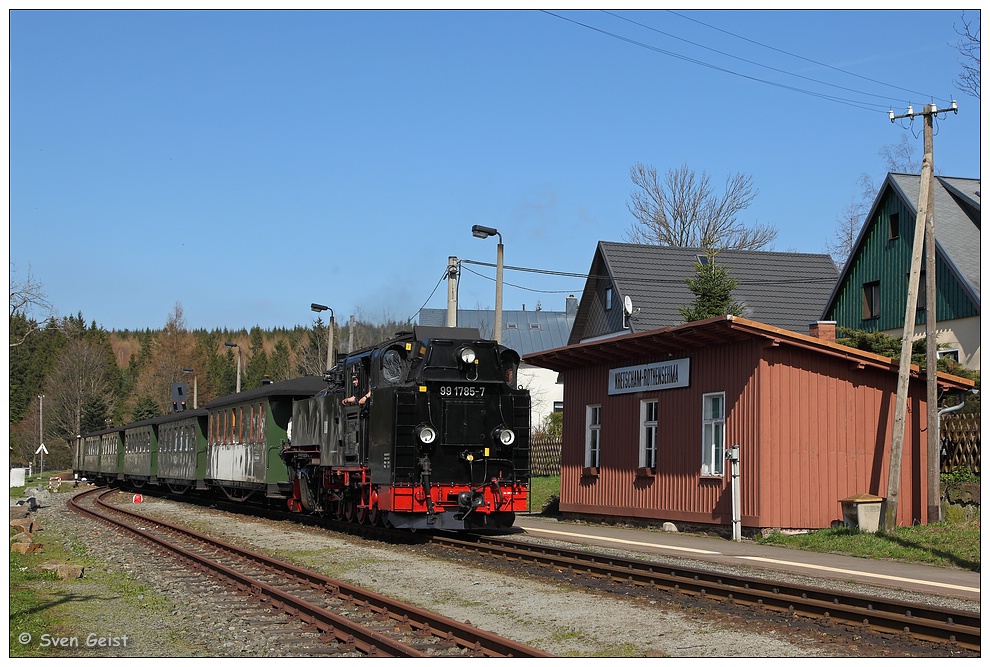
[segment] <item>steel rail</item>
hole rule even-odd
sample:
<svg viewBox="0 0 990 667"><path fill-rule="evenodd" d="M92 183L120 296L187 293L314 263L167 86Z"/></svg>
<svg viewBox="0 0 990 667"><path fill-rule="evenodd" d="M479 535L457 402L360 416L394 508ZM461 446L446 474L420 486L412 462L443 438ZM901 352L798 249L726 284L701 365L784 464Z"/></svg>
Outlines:
<svg viewBox="0 0 990 667"><path fill-rule="evenodd" d="M353 646L355 650L370 656L425 657L424 653L400 643L334 613L311 604L307 601L287 593L262 581L242 574L224 565L131 526L125 522L84 507L77 501L83 497L101 490L97 490L74 496L70 503L71 508L78 513L105 523L150 542L167 553L175 554L199 570L214 574L222 579L235 585L239 591L252 594L275 607L312 624L322 632L331 634L341 643ZM105 505L98 497L97 502L101 507L131 515L132 513ZM146 518L135 515L145 523L149 523ZM105 491L102 495L113 492Z"/></svg>
<svg viewBox="0 0 990 667"><path fill-rule="evenodd" d="M701 569L668 565L636 559L617 557L572 549L552 547L519 541L477 536L472 540L435 535L431 540L436 544L508 559L520 560L587 573L594 576L677 593L833 621L889 634L956 646L975 651L980 651L980 615L969 611L896 601L890 599L837 591L819 587L794 585L753 577L722 574Z"/></svg>
<svg viewBox="0 0 990 667"><path fill-rule="evenodd" d="M101 498L113 491L104 491L97 502L104 508L143 522L154 524L252 562L265 568L288 574L313 589L329 592L336 597L347 599L378 614L387 616L424 635L435 637L445 642L468 650L474 654L489 657L548 657L552 655L515 641L378 594L372 591L331 578L206 535L201 534L183 527L107 504ZM232 571L232 581L250 590L261 590L271 597L274 607L290 603L282 598L291 597L266 585L256 588L255 580L241 581L250 579ZM136 531L123 524L124 528L142 537L152 538L143 531ZM308 616L322 610L314 608L301 610ZM120 525L116 520L94 513L98 518ZM349 631L353 631L347 618L341 617ZM378 649L386 650L387 646Z"/></svg>

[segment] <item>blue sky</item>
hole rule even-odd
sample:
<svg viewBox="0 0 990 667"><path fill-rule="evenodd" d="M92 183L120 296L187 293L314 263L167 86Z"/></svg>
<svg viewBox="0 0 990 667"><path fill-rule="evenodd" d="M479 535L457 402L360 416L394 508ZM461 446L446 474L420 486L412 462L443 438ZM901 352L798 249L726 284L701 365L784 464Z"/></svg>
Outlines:
<svg viewBox="0 0 990 667"><path fill-rule="evenodd" d="M588 272L598 240L623 241L634 220L628 209L631 165L652 164L662 173L686 163L719 186L736 171L751 175L759 194L741 218L779 228L775 250L822 253L864 172L880 181L886 172L878 151L907 134L921 155L922 121L890 123L886 113L958 100L959 113L936 120L935 167L943 176L980 177L980 104L957 89L960 11L554 11L558 16L536 11L209 11L14 11L10 13L10 278L22 281L30 270L60 314L82 316L108 329L161 328L178 301L190 328L292 327L312 323L311 301L329 304L339 319L413 319L421 306L446 308L446 258L495 263L497 240L473 238L471 225L495 226L503 235L506 266L579 274ZM584 279L506 270L504 308L562 310L567 293L581 294ZM467 263L460 278L460 306L490 308L494 303L494 268Z"/></svg>

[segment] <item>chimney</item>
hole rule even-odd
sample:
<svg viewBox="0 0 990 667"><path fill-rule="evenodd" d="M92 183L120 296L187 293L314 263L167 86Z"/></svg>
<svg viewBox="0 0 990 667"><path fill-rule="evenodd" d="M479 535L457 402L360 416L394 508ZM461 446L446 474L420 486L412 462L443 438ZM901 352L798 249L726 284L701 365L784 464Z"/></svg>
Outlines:
<svg viewBox="0 0 990 667"><path fill-rule="evenodd" d="M575 316L577 312L578 306L578 302L577 298L573 295L569 295L566 299L566 305L565 314L569 316Z"/></svg>
<svg viewBox="0 0 990 667"><path fill-rule="evenodd" d="M836 341L836 321L817 321L809 323L809 335L825 341L832 342Z"/></svg>

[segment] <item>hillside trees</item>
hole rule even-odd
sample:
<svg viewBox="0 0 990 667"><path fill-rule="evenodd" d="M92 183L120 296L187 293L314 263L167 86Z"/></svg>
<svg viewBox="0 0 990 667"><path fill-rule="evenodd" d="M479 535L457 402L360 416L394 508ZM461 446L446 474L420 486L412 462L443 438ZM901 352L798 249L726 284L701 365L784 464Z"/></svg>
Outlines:
<svg viewBox="0 0 990 667"><path fill-rule="evenodd" d="M54 458L45 457L46 467L71 464L70 456L77 435L162 414L170 410L171 383L186 382L191 392L195 383L200 407L217 397L234 393L236 384L237 350L224 347L225 342L237 343L242 355L242 390L255 387L266 374L274 381L284 381L304 374L321 375L326 364L327 328L319 319L314 326L267 331L255 326L250 330L188 331L180 302L175 304L162 329L109 332L92 323L87 326L82 314L37 323L24 308L12 309L10 359L10 441L12 462L30 463L42 438ZM335 335L337 351L344 351L352 343L356 350L389 338L408 325L388 319L382 324L354 320ZM40 395L45 395L42 411Z"/></svg>
<svg viewBox="0 0 990 667"><path fill-rule="evenodd" d="M260 327L254 326L250 332L249 358L246 364L242 381L242 390L255 388L261 385L262 381L269 376L269 359L264 346L265 342Z"/></svg>
<svg viewBox="0 0 990 667"><path fill-rule="evenodd" d="M627 206L637 221L626 234L626 240L633 243L680 247L701 247L707 244L717 248L757 250L770 249L777 236L777 229L768 225L745 226L738 217L752 202L757 194L750 176L739 173L727 178L724 192L717 195L706 172L699 175L685 163L680 168L668 170L662 180L655 167L638 163L630 169L631 179L638 189L632 193Z"/></svg>
<svg viewBox="0 0 990 667"><path fill-rule="evenodd" d="M159 408L159 414L164 414L171 409L171 383L185 381L185 375L181 369L189 367L195 368L197 360L195 339L186 329L181 303L177 302L168 316L164 329L157 335L142 341L138 371L137 376L134 380L134 395L151 398Z"/></svg>

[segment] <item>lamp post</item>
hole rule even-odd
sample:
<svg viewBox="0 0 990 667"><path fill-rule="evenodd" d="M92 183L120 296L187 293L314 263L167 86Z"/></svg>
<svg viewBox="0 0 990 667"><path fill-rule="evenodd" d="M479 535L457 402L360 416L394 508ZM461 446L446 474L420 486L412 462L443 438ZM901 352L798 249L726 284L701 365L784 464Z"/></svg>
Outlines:
<svg viewBox="0 0 990 667"><path fill-rule="evenodd" d="M329 311L328 332L328 344L327 353L326 370L330 370L333 366L333 359L334 353L333 349L334 341L333 335L334 317L333 309L322 304L312 303L311 306L311 311L319 313L325 311Z"/></svg>
<svg viewBox="0 0 990 667"><path fill-rule="evenodd" d="M194 403L193 408L196 409L198 408L197 399L198 401L198 394L197 377L193 368L183 368L182 371L184 373L194 373Z"/></svg>
<svg viewBox="0 0 990 667"><path fill-rule="evenodd" d="M494 235L498 235L496 274L495 320L495 339L497 343L501 344L502 336L502 297L503 275L503 246L501 234L496 229L479 225L473 225L472 230L473 236L484 239Z"/></svg>
<svg viewBox="0 0 990 667"><path fill-rule="evenodd" d="M224 346L228 348L237 348L237 365L236 388L236 393L240 393L241 389L241 351L239 345L231 342L225 342Z"/></svg>

